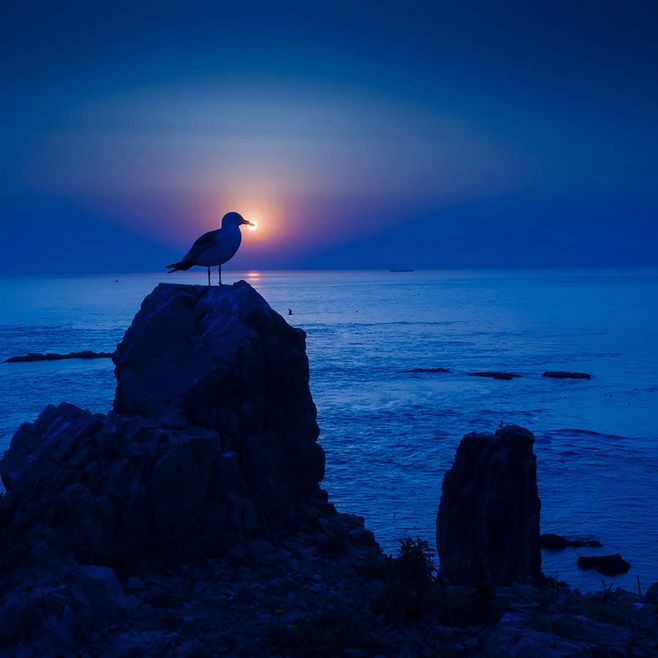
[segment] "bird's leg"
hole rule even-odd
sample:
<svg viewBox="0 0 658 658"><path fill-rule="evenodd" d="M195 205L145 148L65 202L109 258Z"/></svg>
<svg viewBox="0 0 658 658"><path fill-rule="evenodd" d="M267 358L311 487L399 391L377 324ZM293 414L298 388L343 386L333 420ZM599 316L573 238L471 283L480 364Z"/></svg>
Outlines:
<svg viewBox="0 0 658 658"><path fill-rule="evenodd" d="M222 264L218 265L218 279L220 287L222 285L221 274L221 265Z"/></svg>
<svg viewBox="0 0 658 658"><path fill-rule="evenodd" d="M210 267L209 265L207 269L208 280L208 284L209 288L211 286L210 273Z"/></svg>

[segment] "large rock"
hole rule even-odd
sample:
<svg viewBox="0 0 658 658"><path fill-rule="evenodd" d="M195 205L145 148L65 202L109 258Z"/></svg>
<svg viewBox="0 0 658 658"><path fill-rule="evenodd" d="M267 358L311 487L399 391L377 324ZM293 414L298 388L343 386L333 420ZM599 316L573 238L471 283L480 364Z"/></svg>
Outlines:
<svg viewBox="0 0 658 658"><path fill-rule="evenodd" d="M481 584L497 586L518 583L538 584L542 581L539 525L540 507L536 481L536 458L533 452L534 437L528 430L514 425L500 428L495 435L473 433L464 436L458 448L452 468L446 472L443 480L442 495L437 518L437 545L440 562L440 575L451 583L471 586Z"/></svg>
<svg viewBox="0 0 658 658"><path fill-rule="evenodd" d="M230 286L213 287L160 284L146 299L115 353L117 385L114 406L116 412L142 415L168 424L197 425L218 430L223 436L234 437L277 431L287 435L302 435L312 442L318 435L316 412L308 387L309 371L305 348L305 333L287 324L248 283L242 281Z"/></svg>
<svg viewBox="0 0 658 658"><path fill-rule="evenodd" d="M69 404L47 407L34 423L21 426L0 463L0 474L8 492L0 502L0 532L11 538L2 557L7 562L19 562L32 547L46 545L60 555L73 555L80 563L109 565L123 573L218 553L261 529L288 522L299 510L326 500L319 487L324 468L324 453L316 442L319 432L310 391L304 332L288 325L248 283L214 288L161 284L145 300L114 356L118 378L114 410L107 415L91 414Z"/></svg>
<svg viewBox="0 0 658 658"><path fill-rule="evenodd" d="M316 441L319 434L316 410L309 389L309 368L305 348L305 332L290 326L247 282L241 281L231 286L214 287L160 284L146 299L113 356L117 381L114 408L117 413L142 415L168 427L203 427L218 432L223 451L238 451L240 464L253 493L265 502L286 495L306 495L323 478L324 456Z"/></svg>

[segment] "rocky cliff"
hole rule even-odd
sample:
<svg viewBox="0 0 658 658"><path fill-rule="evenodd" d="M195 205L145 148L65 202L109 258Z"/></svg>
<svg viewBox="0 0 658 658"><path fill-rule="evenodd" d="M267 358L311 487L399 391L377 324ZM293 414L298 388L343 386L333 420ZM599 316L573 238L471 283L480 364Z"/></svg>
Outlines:
<svg viewBox="0 0 658 658"><path fill-rule="evenodd" d="M322 503L323 451L316 442L319 432L310 391L304 332L287 324L252 287L242 281L236 285L211 288L179 285L159 285L146 299L114 354L117 382L114 411L104 416L91 414L68 404L46 408L35 422L21 426L0 464L0 470L7 492L1 507L12 520L11 534L33 545L44 539L52 549L86 562L109 565L123 572L142 569L148 563L172 562L213 554L261 528L283 522L305 503Z"/></svg>

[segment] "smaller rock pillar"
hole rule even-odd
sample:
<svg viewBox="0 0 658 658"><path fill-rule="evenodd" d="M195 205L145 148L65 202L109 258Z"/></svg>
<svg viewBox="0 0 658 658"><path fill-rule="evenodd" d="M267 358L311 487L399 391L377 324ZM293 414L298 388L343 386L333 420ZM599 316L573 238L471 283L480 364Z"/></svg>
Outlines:
<svg viewBox="0 0 658 658"><path fill-rule="evenodd" d="M437 519L437 546L440 563L440 575L452 584L472 586L483 584L503 586L519 583L538 585L542 581L540 542L540 501L538 496L536 478L536 457L533 452L534 436L529 430L514 425L502 427L493 435L474 433L465 435L459 444L452 468L444 474L442 493Z"/></svg>

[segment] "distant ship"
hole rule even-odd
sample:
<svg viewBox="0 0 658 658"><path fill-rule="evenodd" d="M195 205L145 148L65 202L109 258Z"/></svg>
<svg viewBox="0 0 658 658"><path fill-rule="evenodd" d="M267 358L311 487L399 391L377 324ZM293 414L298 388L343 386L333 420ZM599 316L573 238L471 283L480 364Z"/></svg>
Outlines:
<svg viewBox="0 0 658 658"><path fill-rule="evenodd" d="M400 273L409 272L413 272L416 270L409 268L410 269L400 268L391 268L389 271L393 273Z"/></svg>

